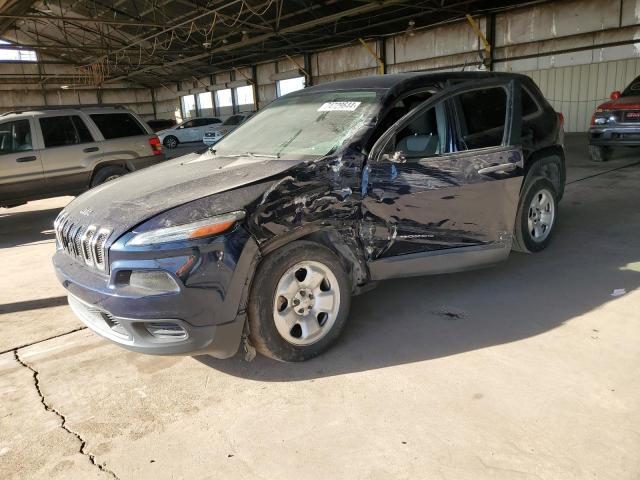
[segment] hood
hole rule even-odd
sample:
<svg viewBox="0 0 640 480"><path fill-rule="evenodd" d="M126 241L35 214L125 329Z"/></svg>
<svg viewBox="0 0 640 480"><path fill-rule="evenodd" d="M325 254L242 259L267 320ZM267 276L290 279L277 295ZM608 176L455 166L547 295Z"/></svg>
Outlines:
<svg viewBox="0 0 640 480"><path fill-rule="evenodd" d="M116 238L140 223L162 212L195 200L271 178L302 162L302 160L289 160L239 157L217 157L207 153L200 155L194 153L165 162L128 175L90 190L71 202L62 212L76 224L94 225L112 230L112 239Z"/></svg>
<svg viewBox="0 0 640 480"><path fill-rule="evenodd" d="M636 109L640 109L640 96L625 96L619 98L615 100L611 100L602 104L598 106L598 109L607 110L617 110Z"/></svg>

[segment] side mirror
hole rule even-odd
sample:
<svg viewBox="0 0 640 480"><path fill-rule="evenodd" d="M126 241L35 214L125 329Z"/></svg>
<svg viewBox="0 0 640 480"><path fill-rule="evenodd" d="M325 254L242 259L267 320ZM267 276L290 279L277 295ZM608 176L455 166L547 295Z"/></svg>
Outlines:
<svg viewBox="0 0 640 480"><path fill-rule="evenodd" d="M612 100L616 100L620 98L621 96L621 92L619 91L613 91L610 96L611 101Z"/></svg>
<svg viewBox="0 0 640 480"><path fill-rule="evenodd" d="M388 161L394 163L404 163L406 162L406 158L401 151L396 151L391 155L384 153L386 154L381 155L380 160L384 161Z"/></svg>

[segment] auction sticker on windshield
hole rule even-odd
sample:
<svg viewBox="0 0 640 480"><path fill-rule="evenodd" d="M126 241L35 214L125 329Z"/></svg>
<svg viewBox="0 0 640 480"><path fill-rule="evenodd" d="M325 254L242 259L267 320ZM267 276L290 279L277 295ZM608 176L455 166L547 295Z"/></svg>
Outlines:
<svg viewBox="0 0 640 480"><path fill-rule="evenodd" d="M357 102L326 102L319 107L318 111L355 111L362 102Z"/></svg>

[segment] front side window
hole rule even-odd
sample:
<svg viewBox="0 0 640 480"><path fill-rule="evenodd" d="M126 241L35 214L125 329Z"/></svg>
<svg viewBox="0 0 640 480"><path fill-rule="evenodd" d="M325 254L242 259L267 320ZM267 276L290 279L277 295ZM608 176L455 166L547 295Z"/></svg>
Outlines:
<svg viewBox="0 0 640 480"><path fill-rule="evenodd" d="M184 128L184 129L188 128L192 128L196 126L197 126L196 121L197 120L192 120L185 122L178 127L179 128Z"/></svg>
<svg viewBox="0 0 640 480"><path fill-rule="evenodd" d="M447 131L444 105L441 103L423 112L418 113L402 124L397 132L389 139L382 151L392 157L402 157L406 160L427 158L449 152L447 138Z"/></svg>
<svg viewBox="0 0 640 480"><path fill-rule="evenodd" d="M10 122L0 124L0 155L24 151L33 150L31 130L30 128L29 121L27 119Z"/></svg>
<svg viewBox="0 0 640 480"><path fill-rule="evenodd" d="M458 149L463 150L492 147L502 145L506 120L507 102L507 91L501 87L492 87L483 89L473 90L456 95L452 99L454 107L458 113L460 136Z"/></svg>
<svg viewBox="0 0 640 480"><path fill-rule="evenodd" d="M336 150L363 128L374 121L380 107L379 93L375 91L335 91L289 96L277 100L244 123L216 145L216 150L219 154L236 155L254 154L278 157L303 156L319 157Z"/></svg>
<svg viewBox="0 0 640 480"><path fill-rule="evenodd" d="M77 116L60 116L39 118L39 121L43 136L45 148L73 145L83 143L92 142L93 138L81 118Z"/></svg>
<svg viewBox="0 0 640 480"><path fill-rule="evenodd" d="M105 114L91 114L90 116L101 132L105 139L112 139L119 138L142 135L148 134L132 115L127 113L107 113Z"/></svg>

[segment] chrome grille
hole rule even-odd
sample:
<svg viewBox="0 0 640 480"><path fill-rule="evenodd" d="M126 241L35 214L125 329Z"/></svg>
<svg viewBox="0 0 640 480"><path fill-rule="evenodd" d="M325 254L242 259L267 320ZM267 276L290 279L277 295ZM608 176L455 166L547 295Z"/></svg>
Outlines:
<svg viewBox="0 0 640 480"><path fill-rule="evenodd" d="M83 262L102 271L107 271L107 260L106 243L110 235L111 231L105 228L101 228L95 225L85 225L70 218L63 212L54 223L54 228L58 247L73 257Z"/></svg>

